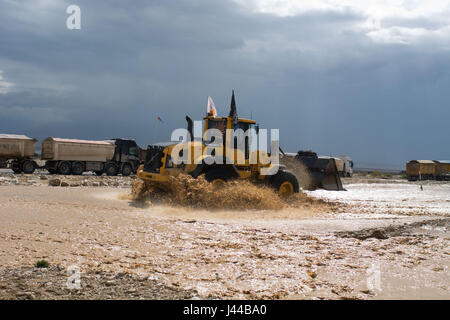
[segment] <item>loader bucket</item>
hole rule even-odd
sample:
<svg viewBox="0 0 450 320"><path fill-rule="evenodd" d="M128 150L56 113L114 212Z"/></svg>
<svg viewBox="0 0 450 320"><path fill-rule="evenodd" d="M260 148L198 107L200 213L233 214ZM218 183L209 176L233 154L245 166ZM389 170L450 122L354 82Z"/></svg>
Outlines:
<svg viewBox="0 0 450 320"><path fill-rule="evenodd" d="M318 157L316 153L311 151L299 151L295 157L298 160L303 163L311 174L311 180L310 184L313 189L320 188L327 190L333 190L337 191L344 190L342 183L337 170L335 159L328 157Z"/></svg>
<svg viewBox="0 0 450 320"><path fill-rule="evenodd" d="M326 157L318 157L317 167L311 169L314 170L321 171L316 173L317 179L317 183L319 184L319 188L322 188L326 190L332 190L339 191L344 190L340 177L338 173L336 164L335 159Z"/></svg>
<svg viewBox="0 0 450 320"><path fill-rule="evenodd" d="M295 173L299 181L300 186L304 189L313 190L320 188L327 190L335 190L337 191L344 190L342 183L337 170L335 160L329 157L318 157L316 153L311 151L300 151L296 154L284 155L281 161L287 168Z"/></svg>

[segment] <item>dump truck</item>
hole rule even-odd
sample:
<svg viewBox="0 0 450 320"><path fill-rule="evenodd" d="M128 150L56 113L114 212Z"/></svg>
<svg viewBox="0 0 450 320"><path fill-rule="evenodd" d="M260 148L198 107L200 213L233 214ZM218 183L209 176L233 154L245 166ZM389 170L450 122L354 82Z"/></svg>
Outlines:
<svg viewBox="0 0 450 320"><path fill-rule="evenodd" d="M6 134L0 134L0 163L1 167L7 167L11 169L16 173L24 173L29 174L33 173L38 166L34 159L35 153L35 143L37 140L24 135Z"/></svg>
<svg viewBox="0 0 450 320"><path fill-rule="evenodd" d="M233 179L244 179L264 183L273 187L283 197L299 192L299 184L296 176L282 166L269 163L263 164L262 157L270 156L264 151L251 150L251 135L244 139L245 149L236 148L235 140L232 145L235 160L226 161L224 157L222 163L212 162L210 157L204 152L206 147L210 146L214 142L205 137L208 129L216 129L222 132L225 141L231 139L230 134L241 128L245 132L252 129L258 132L256 121L237 117L233 93L230 113L229 117L219 117L208 115L203 118L204 126L204 136L199 140L195 140L192 132L193 122L187 115L189 138L183 142L148 146L146 160L139 168L137 174L139 178L146 182L163 184L169 180L171 176L175 176L181 173L189 174L195 178L203 175L207 181L219 186ZM174 148L181 151L188 161L177 165L172 156L177 152ZM220 154L214 154L215 159L227 156L227 143L218 146ZM277 168L268 175L265 169L270 168ZM244 159L244 161L237 161L237 159ZM196 153L195 149L201 151ZM257 159L251 162L250 159ZM187 155L183 153L187 150Z"/></svg>
<svg viewBox="0 0 450 320"><path fill-rule="evenodd" d="M334 158L337 159L341 159L343 163L342 167L342 171L338 171L341 176L342 177L351 177L353 173L353 162L352 158L346 155L341 155Z"/></svg>
<svg viewBox="0 0 450 320"><path fill-rule="evenodd" d="M281 158L280 163L286 166L290 170L296 174L303 189L310 190L322 189L336 191L341 191L345 190L340 178L335 159L334 157L318 156L316 152L309 150L301 150L296 153L285 153L280 149L283 155Z"/></svg>
<svg viewBox="0 0 450 320"><path fill-rule="evenodd" d="M52 175L57 173L67 175L71 174L80 175L84 172L91 171L98 175L105 173L109 176L120 174L127 176L136 171L139 165L139 148L135 141L130 139L122 139L102 140L98 141L92 140L83 140L49 137L42 142L42 150L41 159L46 161L44 166Z"/></svg>

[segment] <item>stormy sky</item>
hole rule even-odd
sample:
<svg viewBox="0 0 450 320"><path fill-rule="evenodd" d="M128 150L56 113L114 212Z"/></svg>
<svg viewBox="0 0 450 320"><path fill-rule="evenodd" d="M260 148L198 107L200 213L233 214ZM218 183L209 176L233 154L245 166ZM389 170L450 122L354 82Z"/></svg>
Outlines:
<svg viewBox="0 0 450 320"><path fill-rule="evenodd" d="M349 154L357 166L374 165L401 169L409 159L450 159L450 1L428 1L266 0L216 0L124 1L0 0L0 133L19 133L42 139L50 136L90 139L133 137L141 146L160 141L168 141L173 128L185 127L184 115L188 114L195 120L205 115L207 96L212 96L220 115L228 114L232 88L236 93L238 116L256 119L263 128L280 128L280 144L286 152L310 148L324 155ZM68 30L66 9L71 3L81 7L81 30Z"/></svg>

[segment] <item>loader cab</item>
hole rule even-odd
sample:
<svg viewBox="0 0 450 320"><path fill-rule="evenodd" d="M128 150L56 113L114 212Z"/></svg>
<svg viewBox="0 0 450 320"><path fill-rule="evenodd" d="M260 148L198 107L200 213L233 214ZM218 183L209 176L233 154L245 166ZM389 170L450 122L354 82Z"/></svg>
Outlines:
<svg viewBox="0 0 450 320"><path fill-rule="evenodd" d="M240 138L244 139L245 155L245 159L249 159L250 153L256 150L251 150L252 143L251 139L251 135L245 133L249 133L251 129L257 130L256 121L247 119L239 118L236 124L231 117L209 117L204 117L205 124L204 128L204 132L209 129L217 129L222 132L222 140L225 147L226 135L226 130L228 129L233 130L234 135L232 145L235 150L243 142L238 140L240 136ZM238 130L242 130L244 134L242 137L237 134ZM204 141L205 145L206 144L214 143L214 141Z"/></svg>
<svg viewBox="0 0 450 320"><path fill-rule="evenodd" d="M230 127L229 126L228 119L225 117L205 117L204 119L205 123L204 130L204 135L208 129L215 129L219 130L222 134L223 141L224 143L225 139L226 130L232 128ZM214 140L208 141L204 140L204 143L209 144L214 142Z"/></svg>
<svg viewBox="0 0 450 320"><path fill-rule="evenodd" d="M239 144L242 143L239 139L244 139L243 144L244 142L245 152L245 159L249 159L251 151L252 152L256 150L251 150L252 142L252 135L250 134L250 130L256 130L257 126L256 127L256 122L252 120L243 119L239 119L239 120L233 127L234 133L235 131L235 135L233 138L233 148L238 148ZM240 136L236 134L238 130L242 130L245 134L241 137L238 137Z"/></svg>

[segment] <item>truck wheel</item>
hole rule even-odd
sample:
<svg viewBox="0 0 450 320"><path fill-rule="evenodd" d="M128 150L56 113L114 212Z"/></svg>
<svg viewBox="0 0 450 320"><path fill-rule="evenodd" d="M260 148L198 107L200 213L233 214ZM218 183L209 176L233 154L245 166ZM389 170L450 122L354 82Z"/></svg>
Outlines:
<svg viewBox="0 0 450 320"><path fill-rule="evenodd" d="M218 167L219 168L214 168L207 170L205 174L205 178L207 181L217 185L223 184L228 181L231 177L228 171L224 168Z"/></svg>
<svg viewBox="0 0 450 320"><path fill-rule="evenodd" d="M60 163L58 167L58 173L59 173L63 175L69 175L71 172L71 166L70 162L66 161L64 161Z"/></svg>
<svg viewBox="0 0 450 320"><path fill-rule="evenodd" d="M124 164L122 170L122 176L128 176L132 173L132 169L130 165L128 164Z"/></svg>
<svg viewBox="0 0 450 320"><path fill-rule="evenodd" d="M19 162L14 162L11 164L11 168L15 174L20 174L22 171L22 167Z"/></svg>
<svg viewBox="0 0 450 320"><path fill-rule="evenodd" d="M286 197L295 193L299 193L299 186L298 181L295 175L288 171L283 171L279 170L270 180L270 185L278 192L281 197Z"/></svg>
<svg viewBox="0 0 450 320"><path fill-rule="evenodd" d="M94 171L94 172L97 176L101 176L103 173L103 171Z"/></svg>
<svg viewBox="0 0 450 320"><path fill-rule="evenodd" d="M108 176L113 176L117 175L118 171L118 167L113 163L107 163L105 167L105 171Z"/></svg>
<svg viewBox="0 0 450 320"><path fill-rule="evenodd" d="M27 174L32 174L35 170L36 169L35 164L33 161L27 160L23 162L22 167L24 173Z"/></svg>
<svg viewBox="0 0 450 320"><path fill-rule="evenodd" d="M84 167L83 163L79 162L74 162L72 165L72 174L77 175L82 175L84 171Z"/></svg>

